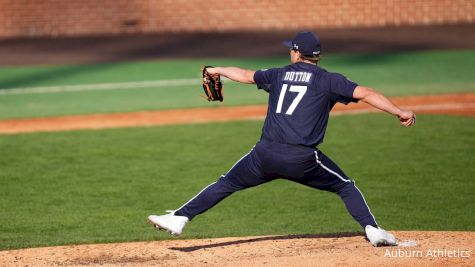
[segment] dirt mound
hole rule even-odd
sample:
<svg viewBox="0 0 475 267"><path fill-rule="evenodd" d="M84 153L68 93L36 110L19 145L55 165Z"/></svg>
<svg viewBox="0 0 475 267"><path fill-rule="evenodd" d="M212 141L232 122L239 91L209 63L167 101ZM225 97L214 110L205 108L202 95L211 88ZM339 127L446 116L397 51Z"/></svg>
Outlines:
<svg viewBox="0 0 475 267"><path fill-rule="evenodd" d="M38 132L61 131L83 129L95 129L160 125L175 124L200 123L237 120L264 119L267 109L267 105L258 105L256 106L225 106L217 108L204 108L182 109L155 111L147 111L127 113L101 114L68 116L24 119L14 119L0 120L0 134L12 134L30 132ZM458 94L451 94L427 96L395 97L390 99L402 108L414 110L418 113L433 114L444 114L470 116L475 116L475 93L462 93ZM330 115L339 115L346 114L376 112L377 110L366 104L360 101L359 103L346 106L337 103Z"/></svg>
<svg viewBox="0 0 475 267"><path fill-rule="evenodd" d="M259 266L263 265L274 266L385 266L475 266L475 232L438 232L394 231L399 240L399 246L373 248L362 233L352 233L308 235L271 236L224 238L193 240L175 240L109 244L87 245L37 248L7 251L0 252L0 263L7 266L170 266Z"/></svg>

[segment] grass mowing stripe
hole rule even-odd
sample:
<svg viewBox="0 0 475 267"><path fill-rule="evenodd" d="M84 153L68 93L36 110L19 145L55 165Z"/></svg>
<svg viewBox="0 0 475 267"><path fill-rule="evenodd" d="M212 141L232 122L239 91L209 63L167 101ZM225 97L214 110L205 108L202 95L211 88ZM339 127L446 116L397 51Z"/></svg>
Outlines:
<svg viewBox="0 0 475 267"><path fill-rule="evenodd" d="M319 65L331 71L339 72L360 84L370 86L390 96L435 94L442 93L475 91L475 78L470 67L475 60L475 51L434 51L405 53L337 55L324 55ZM199 81L200 75L199 66L204 64L227 66L234 65L252 69L260 69L288 65L288 56L273 58L176 60L118 63L110 64L68 66L8 67L0 68L0 88L20 88L52 86L74 86L83 84L118 83L195 78ZM207 106L211 104L197 96L202 93L201 82L194 85L175 86L169 90L162 90L156 87L132 89L83 91L77 92L61 92L45 94L8 94L0 95L0 118L16 118L133 111ZM258 92L254 86L234 84L225 81L225 105L250 105L265 103L267 96Z"/></svg>
<svg viewBox="0 0 475 267"><path fill-rule="evenodd" d="M171 79L169 80L164 80L142 81L133 82L111 83L90 84L76 85L50 86L40 87L15 88L5 89L0 89L0 95L15 94L49 93L66 92L93 91L91 90L114 90L127 89L150 88L169 87L189 85L195 85L200 83L202 81L199 79Z"/></svg>
<svg viewBox="0 0 475 267"><path fill-rule="evenodd" d="M236 83L225 83L224 87L224 91L225 102L221 103L208 102L199 96L204 94L200 83L195 86L178 86L168 89L145 88L137 89L129 89L106 91L101 90L95 91L65 92L50 94L36 94L6 95L0 96L0 119L5 118L16 118L41 117L63 115L126 112L167 109L197 107L206 107L235 105L262 104L266 103L268 95L254 86L242 86Z"/></svg>
<svg viewBox="0 0 475 267"><path fill-rule="evenodd" d="M145 221L149 213L158 213L178 207L226 171L255 144L263 122L232 122L224 123L108 130L31 134L0 136L0 245L0 249L82 243L120 242L144 240L169 239L169 235L155 232ZM472 178L475 169L474 148L475 124L473 118L420 115L415 128L401 128L396 120L380 114L335 117L331 118L325 142L320 148L341 166L349 176L357 182L378 222L387 229L410 230L474 230L475 201L472 193L475 189L475 182ZM280 180L234 194L205 214L197 217L187 227L182 238L192 238L278 234L305 234L362 231L346 212L344 206L337 196L285 181ZM226 144L217 149L211 149L217 139Z"/></svg>

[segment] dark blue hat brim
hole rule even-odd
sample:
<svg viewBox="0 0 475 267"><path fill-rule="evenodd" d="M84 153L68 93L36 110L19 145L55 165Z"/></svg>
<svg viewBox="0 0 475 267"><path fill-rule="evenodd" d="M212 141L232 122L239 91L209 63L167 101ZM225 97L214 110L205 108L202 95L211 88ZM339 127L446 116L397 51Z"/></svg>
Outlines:
<svg viewBox="0 0 475 267"><path fill-rule="evenodd" d="M293 43L292 40L286 40L282 42L283 45L289 48L292 48L293 47Z"/></svg>

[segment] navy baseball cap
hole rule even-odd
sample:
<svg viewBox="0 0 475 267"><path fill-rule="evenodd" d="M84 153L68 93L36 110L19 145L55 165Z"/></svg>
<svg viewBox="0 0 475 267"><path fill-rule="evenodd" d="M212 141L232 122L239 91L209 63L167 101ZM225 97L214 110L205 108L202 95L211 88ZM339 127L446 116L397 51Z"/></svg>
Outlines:
<svg viewBox="0 0 475 267"><path fill-rule="evenodd" d="M318 36L313 33L309 31L303 31L305 32L300 32L291 40L283 41L283 44L288 47L300 52L303 56L317 56L320 54L321 50L320 40Z"/></svg>

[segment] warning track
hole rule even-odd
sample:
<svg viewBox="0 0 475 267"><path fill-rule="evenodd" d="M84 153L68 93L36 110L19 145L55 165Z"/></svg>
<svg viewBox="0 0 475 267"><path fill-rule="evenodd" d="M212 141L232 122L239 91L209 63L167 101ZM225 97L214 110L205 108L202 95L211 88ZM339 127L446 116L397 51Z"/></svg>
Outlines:
<svg viewBox="0 0 475 267"><path fill-rule="evenodd" d="M264 118L267 110L267 105L255 105L251 106L225 106L209 108L177 109L171 110L149 111L126 113L82 115L24 119L14 119L0 120L0 134L10 134L34 132L43 132L64 131L86 129L96 129L132 127L164 125L198 123L219 122L237 120L258 120ZM420 114L442 114L466 116L475 116L475 93L462 93L458 94L452 94L425 96L395 97L390 99L402 108L411 109ZM378 112L377 110L364 103L345 105L336 104L331 114L336 115Z"/></svg>

